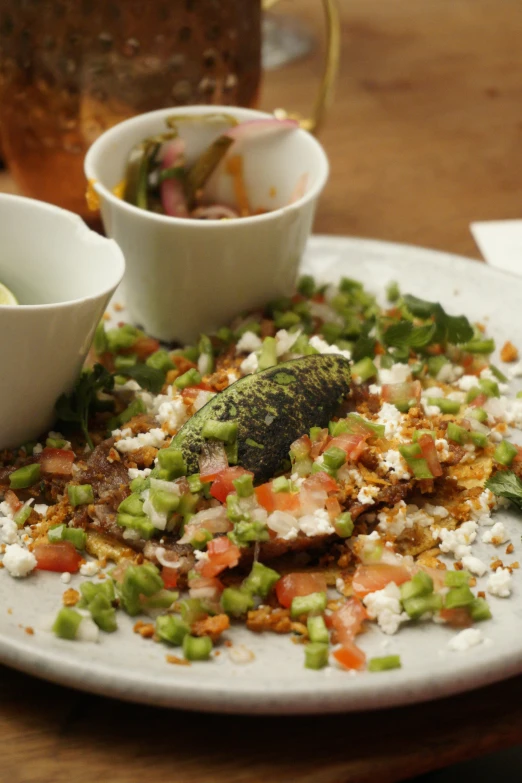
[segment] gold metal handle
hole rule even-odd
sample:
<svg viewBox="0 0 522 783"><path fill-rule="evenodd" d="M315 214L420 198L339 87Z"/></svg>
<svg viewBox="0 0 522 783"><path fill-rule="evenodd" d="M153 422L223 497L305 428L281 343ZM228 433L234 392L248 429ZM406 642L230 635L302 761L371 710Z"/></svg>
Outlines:
<svg viewBox="0 0 522 783"><path fill-rule="evenodd" d="M322 0L327 32L327 49L323 74L311 117L303 119L300 115L288 113L285 109L277 109L274 113L279 119L288 117L298 120L303 128L313 133L317 132L324 119L325 114L332 101L339 67L341 40L341 30L339 9L337 0ZM278 0L262 0L262 7L265 12L275 6Z"/></svg>

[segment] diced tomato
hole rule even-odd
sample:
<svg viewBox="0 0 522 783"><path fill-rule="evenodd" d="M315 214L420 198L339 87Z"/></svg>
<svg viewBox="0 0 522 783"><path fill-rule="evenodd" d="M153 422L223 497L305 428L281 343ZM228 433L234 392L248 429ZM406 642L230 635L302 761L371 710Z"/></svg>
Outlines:
<svg viewBox="0 0 522 783"><path fill-rule="evenodd" d="M323 490L327 492L332 492L338 490L339 487L335 479L325 472L323 470L308 477L303 483L303 487L310 490Z"/></svg>
<svg viewBox="0 0 522 783"><path fill-rule="evenodd" d="M522 460L522 447L517 446L517 453L514 458L513 461L516 462L521 462Z"/></svg>
<svg viewBox="0 0 522 783"><path fill-rule="evenodd" d="M19 511L23 504L18 498L16 494L11 490L7 490L5 494L5 500L8 505L13 513L14 514Z"/></svg>
<svg viewBox="0 0 522 783"><path fill-rule="evenodd" d="M405 404L412 404L420 401L422 388L420 381L417 380L412 382L406 382L394 384L384 384L381 389L381 393L382 399L386 402L397 405Z"/></svg>
<svg viewBox="0 0 522 783"><path fill-rule="evenodd" d="M255 493L258 502L269 514L276 510L291 513L297 513L300 509L300 498L298 493L286 492L274 492L271 481L255 488Z"/></svg>
<svg viewBox="0 0 522 783"><path fill-rule="evenodd" d="M37 561L36 569L57 572L69 572L73 573L78 571L82 560L81 556L70 542L59 542L50 544L39 544L35 546L33 553Z"/></svg>
<svg viewBox="0 0 522 783"><path fill-rule="evenodd" d="M136 354L140 361L144 361L151 355L160 349L160 345L159 341L150 337L144 336L138 338L136 342L129 348L129 353Z"/></svg>
<svg viewBox="0 0 522 783"><path fill-rule="evenodd" d="M451 627L460 628L466 628L471 626L473 622L468 610L464 607L458 607L460 608L448 609L442 609L440 612L440 617L448 623Z"/></svg>
<svg viewBox="0 0 522 783"><path fill-rule="evenodd" d="M318 293L317 293L312 296L312 301L319 303L323 303L325 302L325 298L324 294Z"/></svg>
<svg viewBox="0 0 522 783"><path fill-rule="evenodd" d="M74 451L68 450L45 447L41 453L39 459L42 471L49 474L67 476L72 474L72 467L75 457Z"/></svg>
<svg viewBox="0 0 522 783"><path fill-rule="evenodd" d="M368 594L383 589L391 582L399 585L411 579L411 573L407 568L401 565L391 565L379 563L374 565L362 565L358 566L354 574L352 582L353 593L359 598L363 598Z"/></svg>
<svg viewBox="0 0 522 783"><path fill-rule="evenodd" d="M323 574L315 573L292 573L284 576L277 582L275 588L278 601L284 608L289 608L294 597L301 596L305 596L315 592L326 592L327 588L326 579Z"/></svg>
<svg viewBox="0 0 522 783"><path fill-rule="evenodd" d="M329 497L326 501L326 509L329 515L331 521L334 521L342 513L342 509L340 504L336 497Z"/></svg>
<svg viewBox="0 0 522 783"><path fill-rule="evenodd" d="M300 460L304 459L309 456L312 447L312 443L308 435L304 435L293 442L290 447L290 451L292 455L295 459Z"/></svg>
<svg viewBox="0 0 522 783"><path fill-rule="evenodd" d="M310 456L315 459L322 454L331 439L329 435L328 429L324 428L315 437L314 441L311 445Z"/></svg>
<svg viewBox="0 0 522 783"><path fill-rule="evenodd" d="M331 440L328 446L330 448L337 447L344 451L349 459L356 461L361 455L367 447L366 441L370 436L370 432L363 433L365 434L347 433L342 433Z"/></svg>
<svg viewBox="0 0 522 783"><path fill-rule="evenodd" d="M354 638L361 630L362 624L368 617L366 610L360 600L356 598L350 598L347 602L331 615L331 625L337 633L338 641L343 644L352 642Z"/></svg>
<svg viewBox="0 0 522 783"><path fill-rule="evenodd" d="M366 663L366 656L364 652L353 643L348 642L333 652L333 656L338 663L344 668L350 670L360 670L364 668Z"/></svg>
<svg viewBox="0 0 522 783"><path fill-rule="evenodd" d="M202 382L196 385L187 387L181 391L181 395L186 406L192 405L198 396L200 391L213 391L213 387L206 383Z"/></svg>
<svg viewBox="0 0 522 783"><path fill-rule="evenodd" d="M213 539L207 544L207 551L209 555L209 560L201 561L202 567L197 569L204 578L213 578L227 568L233 568L238 564L240 557L240 548L231 543L227 536L221 536Z"/></svg>
<svg viewBox="0 0 522 783"><path fill-rule="evenodd" d="M210 494L221 502L224 503L228 494L235 492L233 481L243 475L249 475L253 476L252 472L238 466L233 467L229 467L219 473L214 479L210 490ZM200 476L200 481L207 481L212 480L205 476Z"/></svg>
<svg viewBox="0 0 522 783"><path fill-rule="evenodd" d="M226 453L224 444L220 441L216 440L209 440L203 444L199 458L200 478L204 481L212 481L222 472L228 469L228 459Z"/></svg>
<svg viewBox="0 0 522 783"><path fill-rule="evenodd" d="M482 393L478 395L468 404L471 407L481 407L486 403L488 399L487 395L486 395Z"/></svg>
<svg viewBox="0 0 522 783"><path fill-rule="evenodd" d="M434 439L428 434L424 434L418 439L418 443L422 451L422 455L426 461L430 471L434 477L438 477L442 475L443 471L439 461Z"/></svg>
<svg viewBox="0 0 522 783"><path fill-rule="evenodd" d="M163 566L161 573L161 577L164 583L164 587L167 589L171 589L177 587L178 575L178 570L174 568L171 568Z"/></svg>

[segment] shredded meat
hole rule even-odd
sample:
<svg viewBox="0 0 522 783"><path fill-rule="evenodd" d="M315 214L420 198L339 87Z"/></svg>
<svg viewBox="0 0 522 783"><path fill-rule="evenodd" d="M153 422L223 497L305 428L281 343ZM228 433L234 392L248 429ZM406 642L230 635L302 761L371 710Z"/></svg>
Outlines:
<svg viewBox="0 0 522 783"><path fill-rule="evenodd" d="M230 622L229 618L225 613L213 616L209 616L193 623L191 627L191 633L196 636L209 636L213 642L216 642L222 633L230 627Z"/></svg>
<svg viewBox="0 0 522 783"><path fill-rule="evenodd" d="M274 608L267 606L263 606L256 610L249 611L247 617L247 627L251 630L257 632L269 631L282 634L289 633L292 629L292 623L290 619L290 613L288 609Z"/></svg>

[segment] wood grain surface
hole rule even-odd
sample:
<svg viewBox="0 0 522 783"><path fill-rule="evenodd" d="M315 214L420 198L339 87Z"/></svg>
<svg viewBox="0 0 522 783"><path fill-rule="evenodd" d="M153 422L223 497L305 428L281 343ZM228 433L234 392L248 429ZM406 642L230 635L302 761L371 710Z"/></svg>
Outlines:
<svg viewBox="0 0 522 783"><path fill-rule="evenodd" d="M479 257L468 228L471 220L521 217L522 209L522 4L516 0L342 0L343 59L337 96L321 135L332 165L331 177L318 212L315 231L370 237L414 243ZM0 736L2 740L1 781L12 783L87 783L95 780L124 783L149 779L179 783L287 783L391 783L465 759L522 742L522 678L431 704L367 714L305 718L240 718L202 715L135 706L78 693L0 667ZM280 106L307 113L320 72L321 42L313 56L267 76L261 104L269 109ZM320 0L284 0L280 13L297 15L320 33ZM16 191L8 174L1 174L0 191Z"/></svg>

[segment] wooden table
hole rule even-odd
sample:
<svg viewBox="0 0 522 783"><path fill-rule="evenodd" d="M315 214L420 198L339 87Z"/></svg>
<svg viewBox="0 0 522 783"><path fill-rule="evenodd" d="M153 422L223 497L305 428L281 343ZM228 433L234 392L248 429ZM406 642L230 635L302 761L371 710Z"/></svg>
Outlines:
<svg viewBox="0 0 522 783"><path fill-rule="evenodd" d="M479 256L468 230L471 220L520 217L522 209L522 53L518 34L522 26L522 4L507 0L392 0L342 0L344 54L337 97L321 136L332 162L332 173L318 212L316 231L404 241ZM15 783L82 783L96 779L117 783L132 783L146 778L177 783L255 783L262 780L302 783L389 783L522 741L522 678L438 703L369 714L310 718L234 718L165 711L124 704L64 689L0 668L0 733L3 751L0 778ZM320 51L314 56L267 77L263 106L308 110L312 84L320 72ZM282 10L299 15L319 29L319 0L288 0ZM14 190L7 174L0 176L0 190Z"/></svg>

